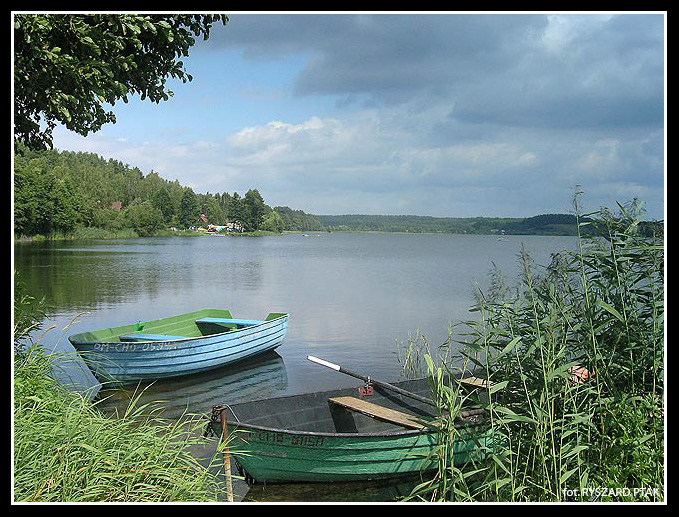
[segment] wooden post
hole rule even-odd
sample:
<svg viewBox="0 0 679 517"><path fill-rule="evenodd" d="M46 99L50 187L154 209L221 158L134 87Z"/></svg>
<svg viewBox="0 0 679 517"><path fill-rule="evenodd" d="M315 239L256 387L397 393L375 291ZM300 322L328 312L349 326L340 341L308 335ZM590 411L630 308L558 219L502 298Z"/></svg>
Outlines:
<svg viewBox="0 0 679 517"><path fill-rule="evenodd" d="M221 412L222 440L223 444L224 442L223 458L226 483L227 501L229 502L233 502L233 492L231 468L231 464L230 451L228 443L228 426L225 407Z"/></svg>

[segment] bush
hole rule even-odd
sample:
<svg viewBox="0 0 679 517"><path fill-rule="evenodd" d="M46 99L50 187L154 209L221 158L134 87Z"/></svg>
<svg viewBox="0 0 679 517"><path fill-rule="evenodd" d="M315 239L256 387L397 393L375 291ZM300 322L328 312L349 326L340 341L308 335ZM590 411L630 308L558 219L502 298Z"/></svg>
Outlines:
<svg viewBox="0 0 679 517"><path fill-rule="evenodd" d="M128 226L131 226L140 237L153 236L159 229L163 227L163 216L159 209L153 206L150 202L146 201L138 204L134 204L126 208L124 212L124 216Z"/></svg>

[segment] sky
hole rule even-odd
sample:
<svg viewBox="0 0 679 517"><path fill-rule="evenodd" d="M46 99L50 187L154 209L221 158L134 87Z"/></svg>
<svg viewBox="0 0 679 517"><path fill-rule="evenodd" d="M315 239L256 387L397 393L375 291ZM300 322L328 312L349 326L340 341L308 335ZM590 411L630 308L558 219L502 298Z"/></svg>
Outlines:
<svg viewBox="0 0 679 517"><path fill-rule="evenodd" d="M93 152L190 187L197 193L236 192L258 189L268 206L287 206L314 214L400 214L451 217L526 217L546 213L572 213L574 190L582 191L580 202L585 212L638 199L646 203L647 219L665 219L666 13L464 13L442 12L404 13L236 13L229 13L228 25L215 24L207 42L200 38L183 61L192 83L169 82L174 97L160 105L134 98L113 107L117 121L84 138L59 126L54 133L55 149Z"/></svg>

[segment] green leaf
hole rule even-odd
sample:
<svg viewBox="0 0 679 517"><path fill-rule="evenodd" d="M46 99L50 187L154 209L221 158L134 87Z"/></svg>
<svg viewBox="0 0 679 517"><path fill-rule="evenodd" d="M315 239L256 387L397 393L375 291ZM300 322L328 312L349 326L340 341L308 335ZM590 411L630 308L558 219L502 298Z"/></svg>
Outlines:
<svg viewBox="0 0 679 517"><path fill-rule="evenodd" d="M579 467L576 466L576 467L564 473L560 478L560 482L563 483L575 472L577 471Z"/></svg>
<svg viewBox="0 0 679 517"><path fill-rule="evenodd" d="M494 356L494 360L496 360L511 352L515 347L521 340L521 336L517 336L509 342L495 358Z"/></svg>
<svg viewBox="0 0 679 517"><path fill-rule="evenodd" d="M494 411L499 414L507 416L507 421L520 421L535 424L538 422L536 420L530 417L524 415L520 415L516 413L510 409L504 407L498 406L494 406Z"/></svg>
<svg viewBox="0 0 679 517"><path fill-rule="evenodd" d="M489 390L489 394L493 395L492 394L503 389L508 385L509 381L505 380L497 383L495 383L491 386Z"/></svg>
<svg viewBox="0 0 679 517"><path fill-rule="evenodd" d="M74 445L95 453L101 454L101 451L87 444L82 442L79 442Z"/></svg>
<svg viewBox="0 0 679 517"><path fill-rule="evenodd" d="M68 109L64 107L60 107L59 110L66 120L68 122L72 121L71 120L71 115Z"/></svg>
<svg viewBox="0 0 679 517"><path fill-rule="evenodd" d="M621 322L625 322L623 317L614 307L607 303L601 300L597 300L596 305L602 308L611 314L615 317Z"/></svg>
<svg viewBox="0 0 679 517"><path fill-rule="evenodd" d="M588 446L584 445L579 445L575 446L569 451L564 455L563 454L562 459L565 459L575 455L580 452L588 449Z"/></svg>

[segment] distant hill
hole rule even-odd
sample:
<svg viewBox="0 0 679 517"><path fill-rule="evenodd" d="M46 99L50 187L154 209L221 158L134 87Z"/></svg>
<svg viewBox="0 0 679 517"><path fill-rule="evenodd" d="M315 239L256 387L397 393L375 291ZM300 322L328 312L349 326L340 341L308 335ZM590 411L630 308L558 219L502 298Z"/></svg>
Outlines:
<svg viewBox="0 0 679 517"><path fill-rule="evenodd" d="M526 218L510 223L505 230L506 234L529 235L577 235L577 223L575 215L571 214L544 214ZM589 220L585 217L584 220Z"/></svg>
<svg viewBox="0 0 679 517"><path fill-rule="evenodd" d="M317 215L313 216L329 231L366 231L420 233L498 234L519 235L577 235L576 218L573 214L549 214L539 215L527 218L494 218L488 217L456 218L406 215L368 215L352 214L350 215Z"/></svg>

